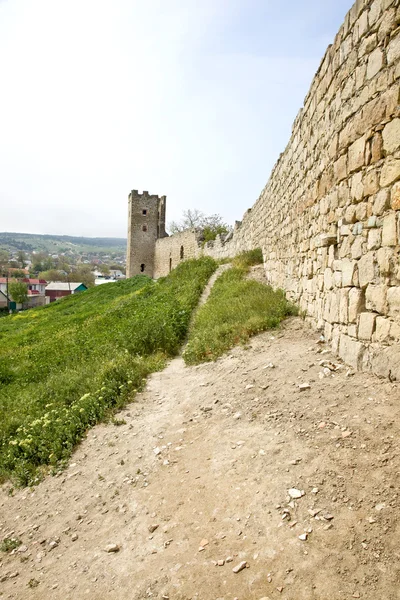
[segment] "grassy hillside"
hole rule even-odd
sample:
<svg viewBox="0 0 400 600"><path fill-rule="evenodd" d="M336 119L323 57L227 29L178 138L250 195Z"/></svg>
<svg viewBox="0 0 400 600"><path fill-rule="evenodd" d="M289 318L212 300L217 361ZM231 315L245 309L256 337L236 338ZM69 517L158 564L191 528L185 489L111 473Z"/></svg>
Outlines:
<svg viewBox="0 0 400 600"><path fill-rule="evenodd" d="M123 238L95 238L36 234L20 233L0 232L0 248L11 252L21 250L27 252L37 251L52 254L56 254L73 250L79 253L100 253L98 252L124 254L126 250L126 246L127 240Z"/></svg>
<svg viewBox="0 0 400 600"><path fill-rule="evenodd" d="M71 296L49 306L6 317L0 320L0 480L12 476L25 485L37 479L43 466L58 464L70 456L72 450L87 428L102 419L116 407L120 407L142 386L146 376L164 365L166 358L176 354L187 332L190 316L205 285L217 264L210 258L186 261L166 277L156 282L142 276L93 288L79 295Z"/></svg>
<svg viewBox="0 0 400 600"><path fill-rule="evenodd" d="M262 252L257 249L237 256L233 261L233 267L221 275L215 283L206 304L199 309L190 330L188 343L183 354L184 359L187 364L195 364L214 360L235 345L241 343L245 343L249 340L250 336L267 329L277 327L281 321L290 315L297 314L297 308L288 302L282 290L274 291L271 287L245 277L249 267L262 262Z"/></svg>

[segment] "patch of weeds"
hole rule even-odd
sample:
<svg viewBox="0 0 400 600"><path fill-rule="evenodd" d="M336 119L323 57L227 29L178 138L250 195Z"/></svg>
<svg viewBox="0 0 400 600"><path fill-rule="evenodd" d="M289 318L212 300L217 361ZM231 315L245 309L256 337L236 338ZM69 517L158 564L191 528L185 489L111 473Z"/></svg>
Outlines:
<svg viewBox="0 0 400 600"><path fill-rule="evenodd" d="M184 261L166 277L154 281L144 276L138 276L109 285L94 287L80 294L72 295L46 306L0 319L0 482L11 478L17 485L24 486L38 483L42 477L65 464L76 446L90 427L101 421L107 420L144 388L148 375L163 368L169 358L177 354L187 334L191 315L208 280L218 265L208 256L197 260ZM115 418L115 425L125 424Z"/></svg>
<svg viewBox="0 0 400 600"><path fill-rule="evenodd" d="M126 424L126 421L123 419L119 419L114 417L111 419L111 423L116 426L121 426Z"/></svg>
<svg viewBox="0 0 400 600"><path fill-rule="evenodd" d="M232 261L233 266L240 268L248 268L259 264L263 264L263 256L261 248L257 248L252 250L241 253L235 257Z"/></svg>
<svg viewBox="0 0 400 600"><path fill-rule="evenodd" d="M38 587L40 582L37 580L33 578L29 580L28 585L30 588L34 588Z"/></svg>
<svg viewBox="0 0 400 600"><path fill-rule="evenodd" d="M4 538L2 542L0 544L0 551L5 552L10 552L20 546L22 542L18 538L14 538L10 537L12 538Z"/></svg>
<svg viewBox="0 0 400 600"><path fill-rule="evenodd" d="M245 346L251 336L267 329L278 327L280 322L288 316L297 314L297 308L288 302L282 289L274 291L270 286L263 285L253 280L244 279L248 269L234 267L223 273L216 281L207 302L197 313L190 331L188 343L183 354L183 358L187 364L196 364L208 361L213 361L235 345L241 344Z"/></svg>

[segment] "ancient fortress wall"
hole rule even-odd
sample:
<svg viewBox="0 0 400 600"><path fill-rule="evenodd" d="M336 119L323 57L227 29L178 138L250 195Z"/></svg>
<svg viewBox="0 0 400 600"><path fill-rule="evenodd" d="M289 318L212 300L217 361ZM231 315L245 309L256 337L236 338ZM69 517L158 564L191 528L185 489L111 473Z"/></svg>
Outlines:
<svg viewBox="0 0 400 600"><path fill-rule="evenodd" d="M349 12L333 43L328 49L293 126L292 136L285 151L280 157L259 199L236 227L230 241L217 240L203 249L195 243L195 233L191 232L190 246L195 257L202 252L218 258L233 256L244 249L262 247L266 277L272 286L284 288L291 299L298 303L314 325L322 329L335 350L348 363L357 368L400 379L400 120L399 97L400 55L400 0L358 0ZM164 249L171 248L174 267L179 241L173 237L157 241L157 260L165 262ZM184 258L191 256L188 248Z"/></svg>

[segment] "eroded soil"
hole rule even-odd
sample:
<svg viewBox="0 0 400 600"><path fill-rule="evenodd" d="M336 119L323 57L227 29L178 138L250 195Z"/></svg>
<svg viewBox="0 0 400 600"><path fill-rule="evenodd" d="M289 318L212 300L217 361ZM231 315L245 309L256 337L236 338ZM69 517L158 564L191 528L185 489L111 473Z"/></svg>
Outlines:
<svg viewBox="0 0 400 600"><path fill-rule="evenodd" d="M339 363L300 319L289 319L280 331L264 333L253 339L248 349L237 348L215 363L187 368L180 357L172 361L165 371L152 376L146 389L116 417L125 421L124 425L103 424L91 430L72 458L69 468L57 477L49 477L34 489L17 490L9 497L9 483L0 489L0 537L16 536L23 542L19 549L0 555L0 598L61 600L92 599L248 600L252 599L319 600L366 599L398 600L400 596L399 441L400 385L350 371ZM300 499L291 500L288 491L291 487L305 493ZM232 568L246 560L248 567L235 575ZM110 543L119 546L118 552L105 551ZM301 392L301 383L311 386ZM334 363L324 367L321 360Z"/></svg>

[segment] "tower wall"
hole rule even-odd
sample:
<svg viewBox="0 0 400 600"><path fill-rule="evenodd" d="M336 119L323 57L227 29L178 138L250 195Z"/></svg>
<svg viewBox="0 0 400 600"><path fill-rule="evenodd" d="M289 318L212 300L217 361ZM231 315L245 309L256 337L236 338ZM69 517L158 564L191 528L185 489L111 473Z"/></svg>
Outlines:
<svg viewBox="0 0 400 600"><path fill-rule="evenodd" d="M150 195L146 190L141 194L136 190L132 190L128 198L128 233L127 256L127 276L130 277L143 273L153 278L154 272L154 267L155 245L158 238L167 236L165 229L166 196Z"/></svg>

